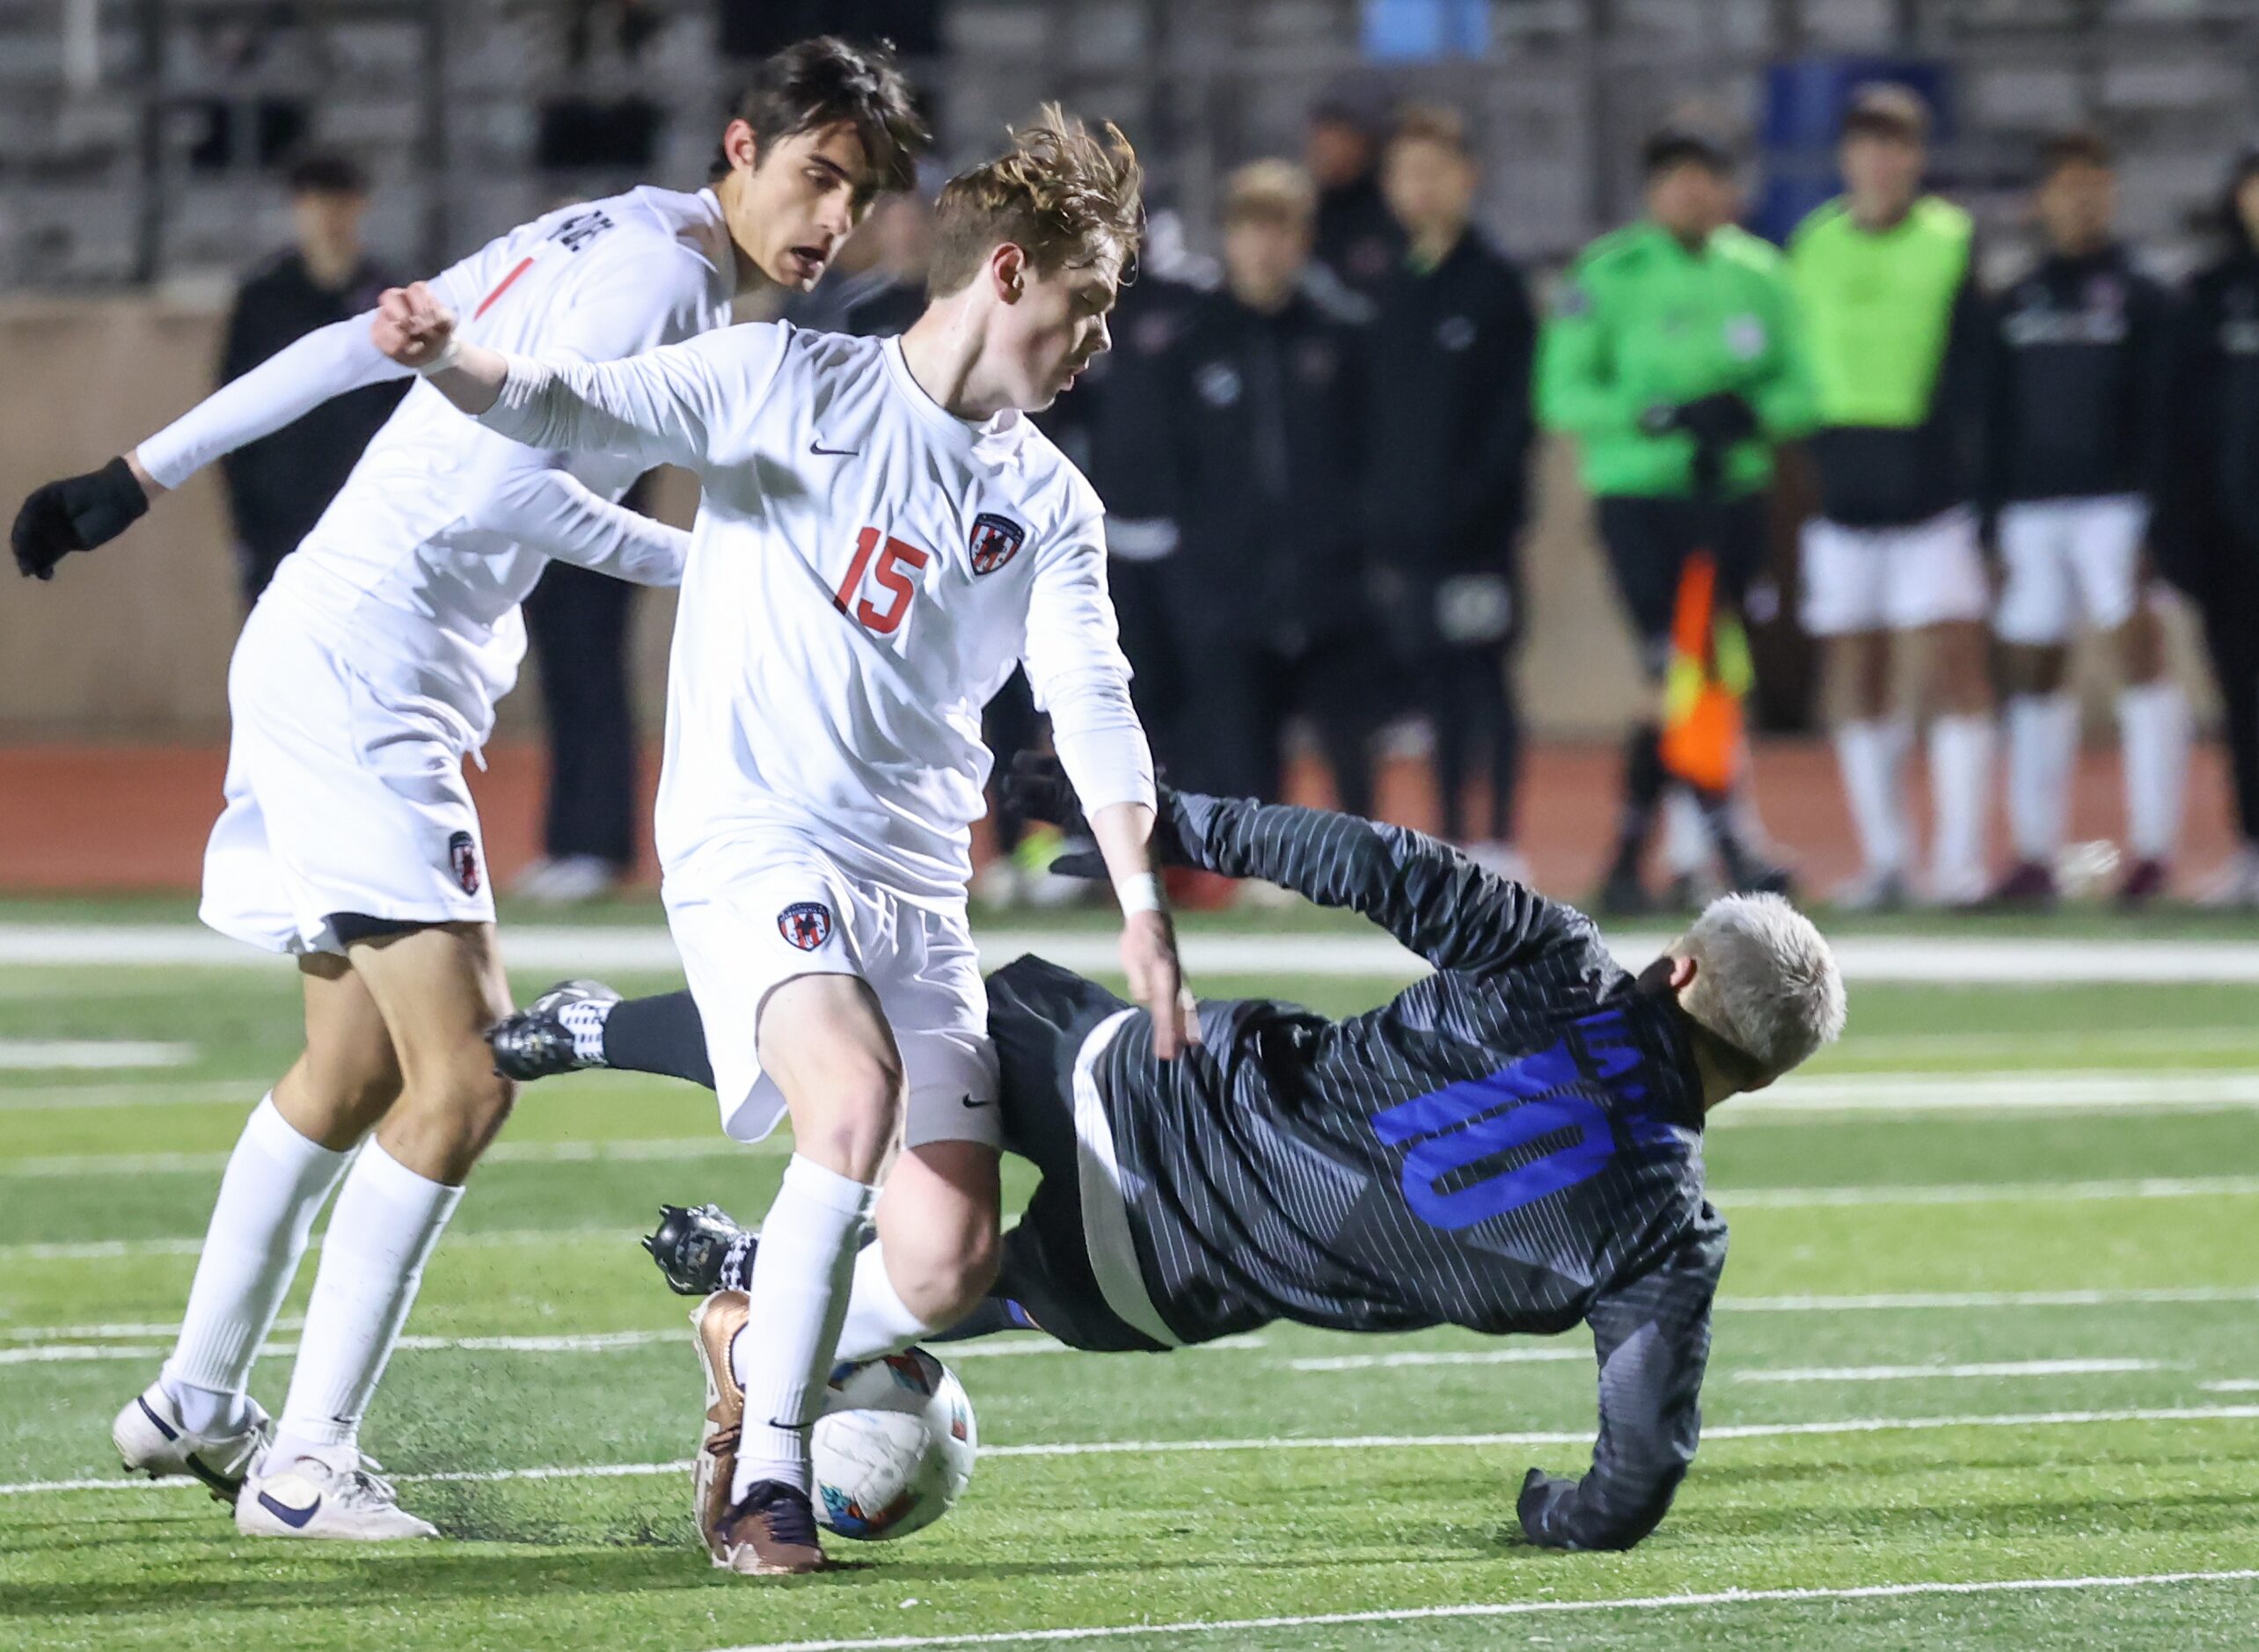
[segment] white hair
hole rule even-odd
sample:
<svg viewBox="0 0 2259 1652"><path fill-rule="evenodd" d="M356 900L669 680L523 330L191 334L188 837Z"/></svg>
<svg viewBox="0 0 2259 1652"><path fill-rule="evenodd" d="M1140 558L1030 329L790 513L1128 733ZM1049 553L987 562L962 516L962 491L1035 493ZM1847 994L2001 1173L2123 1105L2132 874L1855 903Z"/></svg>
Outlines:
<svg viewBox="0 0 2259 1652"><path fill-rule="evenodd" d="M1756 1064L1768 1080L1789 1071L1840 1034L1846 1017L1846 993L1831 947L1814 925L1780 895L1731 895L1712 902L1670 952L1697 965L1696 976L1679 998L1688 1017Z"/></svg>

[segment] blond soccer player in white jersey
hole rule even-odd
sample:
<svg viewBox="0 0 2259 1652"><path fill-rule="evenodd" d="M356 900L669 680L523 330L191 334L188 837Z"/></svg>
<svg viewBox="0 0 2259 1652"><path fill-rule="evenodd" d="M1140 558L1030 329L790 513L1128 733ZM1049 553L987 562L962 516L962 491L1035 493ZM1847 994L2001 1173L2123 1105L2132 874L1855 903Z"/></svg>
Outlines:
<svg viewBox="0 0 2259 1652"><path fill-rule="evenodd" d="M359 1425L464 1180L510 1108L512 1087L493 1074L481 1033L509 1007L477 820L461 766L484 742L524 647L518 606L551 557L658 585L677 582L689 540L614 503L646 464L633 457L527 446L479 428L420 385L376 438L329 511L283 567L246 624L230 671L231 740L225 806L207 853L202 917L223 932L298 958L305 1005L306 1049L253 1114L226 1170L175 1350L157 1381L121 1411L113 1434L128 1470L203 1479L247 1534L367 1539L429 1535L358 1451ZM885 55L819 39L762 64L724 134L713 186L691 194L647 188L553 213L499 238L434 281L472 339L565 362L621 357L727 325L732 297L766 284L809 288L879 188L905 186L922 135L903 80ZM374 349L366 316L312 333L100 472L48 486L26 502L13 539L24 572L46 576L67 551L92 549L202 464L342 391L406 370ZM314 1215L342 1177L279 1432L245 1392L251 1364L296 1269Z"/></svg>
<svg viewBox="0 0 2259 1652"><path fill-rule="evenodd" d="M804 1573L823 1564L809 1502L808 1435L833 1359L896 1351L962 1314L993 1283L999 1225L997 1070L966 913L969 838L991 760L979 738L981 706L1023 662L1122 895L1123 966L1168 1057L1195 1034L1172 933L1148 860L1153 780L1106 588L1101 503L1084 478L1030 422L1108 342L1106 318L1141 228L1137 160L1117 131L1099 139L1051 110L1005 157L953 179L937 202L928 311L901 339L880 341L754 325L599 365L504 354L460 338L444 295L418 288L388 293L379 305L378 344L493 428L541 447L598 449L695 470L705 484L676 622L656 835L671 925L705 1025L727 1132L751 1141L789 1113L796 1144L746 1291L710 1297L698 1317L710 1393L696 1488L698 1520L715 1563L748 1574ZM874 1211L884 1246L856 1254L861 1227Z"/></svg>

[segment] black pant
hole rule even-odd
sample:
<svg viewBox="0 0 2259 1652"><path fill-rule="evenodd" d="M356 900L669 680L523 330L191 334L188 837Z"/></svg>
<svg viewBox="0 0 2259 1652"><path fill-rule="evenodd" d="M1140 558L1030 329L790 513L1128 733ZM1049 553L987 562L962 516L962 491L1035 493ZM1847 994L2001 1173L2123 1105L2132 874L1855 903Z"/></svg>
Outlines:
<svg viewBox="0 0 2259 1652"><path fill-rule="evenodd" d="M1044 1330L1072 1348L1100 1351L1153 1351L1159 1346L1111 1312L1094 1278L1082 1215L1079 1159L1072 1087L1073 1068L1084 1041L1105 1018L1127 1006L1102 988L1040 958L1024 955L988 977L990 1032L997 1050L1005 1149L1035 1164L1041 1177L1020 1222L1004 1236L1001 1271L992 1294L1019 1302Z"/></svg>
<svg viewBox="0 0 2259 1652"><path fill-rule="evenodd" d="M1181 768L1186 691L1181 652L1170 619L1168 559L1131 560L1117 557L1109 559L1108 578L1119 626L1122 647L1133 669L1132 696L1158 762L1174 774Z"/></svg>
<svg viewBox="0 0 2259 1652"><path fill-rule="evenodd" d="M1365 650L1356 639L1336 635L1289 653L1251 640L1188 638L1184 647L1186 703L1190 711L1183 735L1185 785L1195 791L1280 801L1283 781L1283 732L1288 718L1300 712L1312 719L1345 812L1370 816L1374 798L1371 743L1379 721Z"/></svg>
<svg viewBox="0 0 2259 1652"><path fill-rule="evenodd" d="M1513 842L1523 742L1518 697L1513 680L1514 643L1510 637L1500 642L1466 647L1438 646L1417 664L1415 679L1420 705L1433 732L1436 771L1441 799L1443 834L1447 840L1464 843L1479 837L1502 843ZM1471 832L1465 795L1469 782L1487 768L1490 788L1490 807L1483 830Z"/></svg>
<svg viewBox="0 0 2259 1652"><path fill-rule="evenodd" d="M549 745L549 783L545 820L545 850L552 857L590 855L626 869L636 859L636 741L627 677L626 641L633 586L567 563L550 566L523 607L530 646L540 674Z"/></svg>
<svg viewBox="0 0 2259 1652"><path fill-rule="evenodd" d="M1659 683L1668 668L1670 631L1685 565L1694 551L1708 549L1717 571L1720 607L1737 611L1748 586L1764 567L1766 539L1766 504L1761 496L1710 504L1691 499L1612 496L1597 501L1598 524L1618 591L1640 645L1642 664L1651 680Z"/></svg>
<svg viewBox="0 0 2259 1652"><path fill-rule="evenodd" d="M2224 729L2228 746L2238 829L2244 843L2259 843L2259 545L2241 543L2218 550L2219 571L2209 582L2201 601L2208 649L2223 699Z"/></svg>

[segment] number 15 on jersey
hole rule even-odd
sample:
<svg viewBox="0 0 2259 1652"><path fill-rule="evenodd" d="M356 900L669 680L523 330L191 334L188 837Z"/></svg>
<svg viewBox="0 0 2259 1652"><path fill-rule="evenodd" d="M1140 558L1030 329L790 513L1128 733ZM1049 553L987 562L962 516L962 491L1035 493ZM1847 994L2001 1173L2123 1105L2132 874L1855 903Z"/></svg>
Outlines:
<svg viewBox="0 0 2259 1652"><path fill-rule="evenodd" d="M930 552L867 526L859 532L854 557L833 599L836 607L879 637L890 636L899 629L919 588L917 576L932 561Z"/></svg>

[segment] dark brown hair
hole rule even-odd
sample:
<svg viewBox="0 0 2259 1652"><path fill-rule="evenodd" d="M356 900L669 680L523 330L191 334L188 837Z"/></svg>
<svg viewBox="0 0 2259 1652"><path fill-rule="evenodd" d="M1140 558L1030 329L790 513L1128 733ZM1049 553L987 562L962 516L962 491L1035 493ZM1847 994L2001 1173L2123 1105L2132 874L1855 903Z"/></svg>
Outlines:
<svg viewBox="0 0 2259 1652"><path fill-rule="evenodd" d="M1130 143L1109 122L1095 135L1054 103L1039 109L1034 126L1013 132L1011 152L957 174L944 186L936 204L928 292L939 298L966 288L995 247L1007 243L1022 247L1039 273L1089 263L1114 249L1127 263L1143 236L1142 170Z"/></svg>
<svg viewBox="0 0 2259 1652"><path fill-rule="evenodd" d="M2051 135L2041 146L2039 176L2043 180L2068 166L2081 165L2107 170L2114 167L2115 155L2108 140L2098 131L2084 128L2065 130Z"/></svg>
<svg viewBox="0 0 2259 1652"><path fill-rule="evenodd" d="M915 95L887 41L862 47L831 35L798 41L764 59L731 106L731 117L749 124L757 143L757 162L779 140L842 123L854 125L881 189L910 189L915 183L916 163L931 136L915 106ZM732 170L727 154L718 151L709 176L717 180Z"/></svg>

